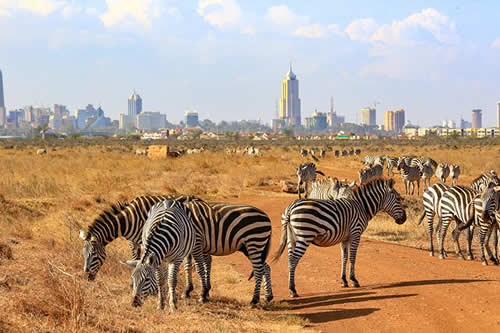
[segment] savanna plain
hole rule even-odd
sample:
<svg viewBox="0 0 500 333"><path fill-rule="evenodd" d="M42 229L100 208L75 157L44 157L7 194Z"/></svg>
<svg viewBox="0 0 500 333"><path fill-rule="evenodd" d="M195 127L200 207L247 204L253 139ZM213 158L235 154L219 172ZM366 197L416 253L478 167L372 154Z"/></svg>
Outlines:
<svg viewBox="0 0 500 333"><path fill-rule="evenodd" d="M273 229L271 254L277 250L281 229L280 216L298 194L283 193L279 184L283 180L296 181L294 166L312 160L300 156L298 142L282 144L258 143L262 156L255 157L225 154L225 146L246 146L248 142L210 143L203 153L157 160L135 155L135 149L146 143L111 140L68 140L46 141L5 141L0 144L0 289L0 332L211 332L392 331L500 331L500 266L482 266L480 261L462 261L454 255L450 235L445 239L449 257L444 260L429 256L426 223L416 224L422 212L422 184L419 195L406 195L399 174L394 175L397 190L402 194L408 217L406 224L398 225L386 214L380 213L370 223L359 248L356 272L362 288L340 288L340 251L338 247L322 248L311 246L297 268L297 287L301 298L288 298L286 254L276 263L270 264L275 298L272 303L249 307L254 282L247 279L251 271L250 262L241 254L214 258L212 285L209 303L198 304L199 282L194 274L195 290L192 299L180 299L177 312L156 310L156 299L149 298L142 308L131 307L130 268L119 263L131 256L126 240L118 240L107 246L107 258L95 281L87 281L83 272L82 242L78 235L80 229L84 229L104 210L119 201L128 201L144 194L192 194L208 201L247 203L262 209L271 217ZM390 141L351 146L362 149L361 155L335 158L331 150L315 164L328 176L351 180L357 179L357 170L361 169L364 155L404 155L429 156L439 162L456 163L462 168L459 184L468 184L484 171L495 170L500 173L500 144L460 143L451 143L391 145ZM179 296L184 286L183 272L181 268L177 290ZM37 156L36 149L46 146L47 154ZM313 144L342 149L331 142ZM473 250L478 253L477 240Z"/></svg>

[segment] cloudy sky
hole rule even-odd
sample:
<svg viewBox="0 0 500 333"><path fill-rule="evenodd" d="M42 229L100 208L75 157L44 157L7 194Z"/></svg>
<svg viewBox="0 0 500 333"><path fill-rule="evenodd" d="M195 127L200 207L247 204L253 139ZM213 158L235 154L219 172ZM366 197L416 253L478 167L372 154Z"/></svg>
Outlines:
<svg viewBox="0 0 500 333"><path fill-rule="evenodd" d="M490 127L496 122L496 102L500 100L500 4L497 0L415 1L282 1L202 0L198 1L118 0L0 0L0 68L3 72L6 104L9 109L31 104L41 105L66 104L72 111L89 103L100 104L107 113L117 120L119 113L126 113L128 95L135 89L143 97L144 110L158 110L167 114L168 121L179 122L185 109L197 109L201 117L216 120L261 119L267 122L274 117L276 100L280 97L282 80L291 61L300 84L303 118L315 111L328 111L330 95L334 95L337 112L345 115L348 121L359 122L359 108L378 102L377 122L383 123L383 110L402 107L407 111L407 119L424 126L440 123L443 119L470 120L472 108L483 108L483 122Z"/></svg>

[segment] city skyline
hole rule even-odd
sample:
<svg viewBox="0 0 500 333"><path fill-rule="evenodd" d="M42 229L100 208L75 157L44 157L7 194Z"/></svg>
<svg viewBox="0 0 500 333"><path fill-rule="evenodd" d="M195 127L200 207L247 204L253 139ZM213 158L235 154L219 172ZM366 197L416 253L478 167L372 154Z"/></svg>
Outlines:
<svg viewBox="0 0 500 333"><path fill-rule="evenodd" d="M20 6L13 2L0 4L0 25L4 52L0 56L0 66L9 79L4 85L8 110L28 105L51 105L55 102L65 104L71 110L88 103L103 105L114 120L127 110L122 98L135 86L147 101L143 109L162 111L173 123L182 120L184 109L198 109L201 117L215 120L262 119L267 123L273 118L274 102L280 95L278 84L288 63L292 61L301 78L302 118L315 111L328 112L328 96L336 96L336 111L346 116L346 121L359 123L359 109L377 100L377 118L380 124L385 110L403 107L410 121L425 126L437 124L443 119L469 119L472 108L483 109L483 126L496 125L496 106L500 93L495 80L500 74L500 33L499 24L495 17L500 5L494 2L474 4L463 1L435 3L430 1L386 7L365 1L351 5L318 1L313 7L297 1L283 3L247 2L230 0L175 2L138 1L134 11L125 2L99 1L64 1L40 0L41 7Z"/></svg>

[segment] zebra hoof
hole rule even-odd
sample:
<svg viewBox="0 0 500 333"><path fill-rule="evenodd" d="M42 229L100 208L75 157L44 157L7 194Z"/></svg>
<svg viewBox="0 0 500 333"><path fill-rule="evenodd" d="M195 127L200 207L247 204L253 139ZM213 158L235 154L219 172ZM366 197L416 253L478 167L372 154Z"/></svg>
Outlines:
<svg viewBox="0 0 500 333"><path fill-rule="evenodd" d="M432 257L434 257L434 252L430 252L429 255Z"/></svg>
<svg viewBox="0 0 500 333"><path fill-rule="evenodd" d="M442 254L440 254L439 257L439 259L443 260L444 258L445 260L445 256Z"/></svg>
<svg viewBox="0 0 500 333"><path fill-rule="evenodd" d="M206 298L200 297L199 300L200 303L204 303L203 304L208 302L208 300Z"/></svg>
<svg viewBox="0 0 500 333"><path fill-rule="evenodd" d="M274 298L274 296L272 295L267 296L265 298L265 302L271 302Z"/></svg>
<svg viewBox="0 0 500 333"><path fill-rule="evenodd" d="M488 264L486 260L483 260L482 263L483 266L488 266Z"/></svg>
<svg viewBox="0 0 500 333"><path fill-rule="evenodd" d="M361 287L360 286L359 282L357 281L353 281L352 283L352 287L357 288Z"/></svg>
<svg viewBox="0 0 500 333"><path fill-rule="evenodd" d="M459 256L458 254L458 258L461 260L465 260L464 256L460 254Z"/></svg>
<svg viewBox="0 0 500 333"><path fill-rule="evenodd" d="M295 298L299 297L298 293L294 290L291 290L289 295L291 298Z"/></svg>
<svg viewBox="0 0 500 333"><path fill-rule="evenodd" d="M253 307L259 303L259 299L253 298L250 303L250 307L251 306Z"/></svg>
<svg viewBox="0 0 500 333"><path fill-rule="evenodd" d="M470 255L466 258L469 260L474 260L474 256Z"/></svg>

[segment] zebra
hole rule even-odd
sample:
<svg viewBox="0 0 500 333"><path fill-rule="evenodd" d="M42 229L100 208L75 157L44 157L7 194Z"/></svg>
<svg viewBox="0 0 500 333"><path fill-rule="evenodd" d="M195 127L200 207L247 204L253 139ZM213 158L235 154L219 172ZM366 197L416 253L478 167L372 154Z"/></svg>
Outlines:
<svg viewBox="0 0 500 333"><path fill-rule="evenodd" d="M489 170L491 171L485 172L475 179L473 181L470 187L476 191L481 192L487 187L488 187L489 183L493 183L496 185L500 185L500 180L494 170Z"/></svg>
<svg viewBox="0 0 500 333"><path fill-rule="evenodd" d="M377 156L367 155L364 158L364 164L367 166L371 166L375 164L376 162L380 162L381 158L381 156Z"/></svg>
<svg viewBox="0 0 500 333"><path fill-rule="evenodd" d="M411 186L411 195L414 195L415 181L417 184L417 195L419 195L420 185L420 181L422 173L419 167L415 167L409 166L404 162L404 159L400 159L398 162L397 169L400 170L401 176L405 186L405 194L410 194L410 184Z"/></svg>
<svg viewBox="0 0 500 333"><path fill-rule="evenodd" d="M398 159L397 157L390 157L386 155L385 158L387 161L387 174L388 176L392 176L394 175L393 168L397 167Z"/></svg>
<svg viewBox="0 0 500 333"><path fill-rule="evenodd" d="M361 153L361 149L356 149L355 151L355 155L359 156Z"/></svg>
<svg viewBox="0 0 500 333"><path fill-rule="evenodd" d="M344 157L344 156L348 156L348 151L346 150L342 150L341 152L341 156Z"/></svg>
<svg viewBox="0 0 500 333"><path fill-rule="evenodd" d="M295 168L297 174L298 180L298 182L297 186L299 198L301 198L301 196L300 185L304 183L305 191L305 197L309 196L308 195L308 185L310 181L312 182L316 180L317 174L320 174L324 176L324 173L318 170L316 170L316 165L313 163L303 163L297 168Z"/></svg>
<svg viewBox="0 0 500 333"><path fill-rule="evenodd" d="M300 151L300 153L302 157L306 157L308 155L308 151L307 149L301 148Z"/></svg>
<svg viewBox="0 0 500 333"><path fill-rule="evenodd" d="M358 173L360 184L364 184L367 183L370 179L383 176L383 166L380 164L375 164L375 165L363 169L359 171L358 172Z"/></svg>
<svg viewBox="0 0 500 333"><path fill-rule="evenodd" d="M312 188L311 192L309 196L310 199L335 200L339 198L347 198L352 196L353 190L355 183L347 184L338 180L337 178L324 178L319 180L312 182Z"/></svg>
<svg viewBox="0 0 500 333"><path fill-rule="evenodd" d="M436 168L435 173L436 177L443 183L446 183L446 179L449 175L450 171L448 164L439 163Z"/></svg>
<svg viewBox="0 0 500 333"><path fill-rule="evenodd" d="M421 179L422 178L424 189L427 189L430 185L430 181L432 177L434 174L434 172L430 163L426 162L425 162L420 169L422 175Z"/></svg>
<svg viewBox="0 0 500 333"><path fill-rule="evenodd" d="M450 167L450 172L449 176L450 176L452 181L452 185L457 185L458 183L458 178L460 174L460 166L455 164L452 164Z"/></svg>
<svg viewBox="0 0 500 333"><path fill-rule="evenodd" d="M195 246L196 237L194 227L191 221L191 213L185 205L177 201L167 200L156 203L150 210L142 232L142 243L145 248L140 260L128 260L126 263L133 268L132 277L134 295L132 304L137 307L142 305L147 296L158 293L158 309L164 310L165 305L165 293L166 271L164 263L168 263L169 308L172 313L177 308L176 287L179 267L184 258L190 256Z"/></svg>
<svg viewBox="0 0 500 333"><path fill-rule="evenodd" d="M340 151L339 150L335 150L334 152L334 156L338 158L340 155Z"/></svg>
<svg viewBox="0 0 500 333"><path fill-rule="evenodd" d="M198 235L203 235L204 242L203 257L196 260L197 271L200 276L203 288L200 297L200 302L206 302L211 288L210 280L211 260L211 255L228 255L237 251L243 252L257 269L253 302L258 302L259 298L254 297L260 294L260 272L264 271L264 279L266 294L266 302L273 299L269 266L265 263L270 245L271 226L269 217L262 211L252 206L231 204L207 203L197 197L185 195L172 196L146 195L137 198L127 204L118 204L100 214L85 231L80 230L80 236L84 241L83 251L84 261L84 270L87 274L89 280L94 280L96 275L106 258L105 246L119 237L127 238L132 252L132 259L140 259L140 250L142 231L150 208L158 202L170 199L183 202L192 211L192 220ZM192 274L192 258L188 256L184 262L186 274L186 288L184 292L184 297L188 298L193 289ZM238 234L237 230L246 230L243 234Z"/></svg>
<svg viewBox="0 0 500 333"><path fill-rule="evenodd" d="M287 207L282 216L282 231L280 245L274 257L274 261L278 260L288 243L289 288L291 297L298 297L295 285L295 271L298 263L311 243L318 246L326 247L341 243L342 263L342 287L348 287L346 276L346 264L350 253L350 279L355 287L360 287L355 275L355 261L361 235L368 225L369 221L381 210L387 212L399 224L403 224L406 220L406 213L401 204L401 197L394 188L394 179L375 179L356 188L351 199L344 198L333 200L297 199Z"/></svg>
<svg viewBox="0 0 500 333"><path fill-rule="evenodd" d="M326 154L326 149L321 149L320 152L320 156L321 158L325 158Z"/></svg>

